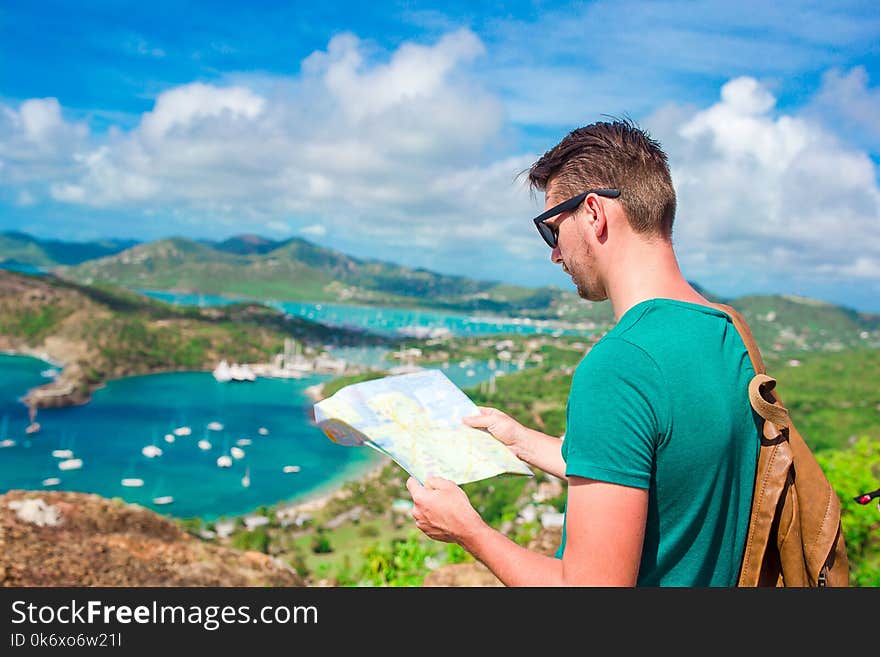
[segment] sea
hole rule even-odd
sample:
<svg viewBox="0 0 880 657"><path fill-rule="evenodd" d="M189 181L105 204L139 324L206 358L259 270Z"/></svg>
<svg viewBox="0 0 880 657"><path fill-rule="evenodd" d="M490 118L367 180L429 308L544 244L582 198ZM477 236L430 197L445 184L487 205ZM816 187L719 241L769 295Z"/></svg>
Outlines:
<svg viewBox="0 0 880 657"><path fill-rule="evenodd" d="M328 492L372 469L385 458L368 447L343 447L331 441L314 425L308 388L330 380L330 374L288 380L260 378L252 382L217 382L210 372L178 372L129 377L110 381L82 406L40 410L35 418L40 430L26 433L30 418L21 398L31 388L45 383L59 371L53 363L27 356L0 354L0 493L11 489L81 491L139 504L164 514L182 518L199 517L209 521L252 513L259 508L285 502L294 503ZM348 307L336 304L281 303L285 311L336 326L348 325L393 334L402 328L422 327L465 335L517 332L538 333L538 325L396 309ZM511 363L466 362L437 366L463 390L489 380L492 375L516 369ZM388 351L374 347L339 349L334 355L364 364L382 367L400 364L387 360ZM203 295L167 297L167 293L151 295L174 303L215 304L229 303L228 299ZM217 464L224 454L231 461L226 468Z"/></svg>

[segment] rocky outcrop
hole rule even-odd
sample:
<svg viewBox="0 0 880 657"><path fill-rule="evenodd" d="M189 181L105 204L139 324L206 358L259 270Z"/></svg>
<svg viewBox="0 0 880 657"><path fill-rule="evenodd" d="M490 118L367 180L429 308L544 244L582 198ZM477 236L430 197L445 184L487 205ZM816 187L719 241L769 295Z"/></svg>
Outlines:
<svg viewBox="0 0 880 657"><path fill-rule="evenodd" d="M487 568L479 562L469 562L467 563L451 564L439 567L426 576L423 582L423 587L493 587L504 586L499 579ZM561 541L561 530L557 528L542 529L527 547L533 551L550 556L554 555Z"/></svg>
<svg viewBox="0 0 880 657"><path fill-rule="evenodd" d="M90 494L58 491L16 491L0 495L0 585L9 586L304 586L303 580L294 570L278 560L259 552L234 550L202 541L185 532L174 522L143 507Z"/></svg>

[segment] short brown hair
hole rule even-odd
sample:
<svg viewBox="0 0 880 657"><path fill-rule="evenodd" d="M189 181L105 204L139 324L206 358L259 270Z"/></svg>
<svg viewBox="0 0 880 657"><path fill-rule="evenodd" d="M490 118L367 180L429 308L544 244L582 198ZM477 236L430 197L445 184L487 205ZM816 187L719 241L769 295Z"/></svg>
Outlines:
<svg viewBox="0 0 880 657"><path fill-rule="evenodd" d="M618 188L621 193L619 198L631 226L635 232L658 235L668 240L671 236L676 206L676 199L666 155L658 143L630 120L615 120L611 122L598 122L572 131L562 141L547 152L529 168L529 182L534 189L545 190L552 179L555 191L568 198L591 188Z"/></svg>

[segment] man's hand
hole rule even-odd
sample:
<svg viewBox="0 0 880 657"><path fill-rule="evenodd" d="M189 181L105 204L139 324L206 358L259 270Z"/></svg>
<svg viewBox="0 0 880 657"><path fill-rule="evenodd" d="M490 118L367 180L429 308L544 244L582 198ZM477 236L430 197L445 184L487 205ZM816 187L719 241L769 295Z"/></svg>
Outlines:
<svg viewBox="0 0 880 657"><path fill-rule="evenodd" d="M435 540L460 544L484 526L484 522L473 508L467 496L461 488L451 481L438 477L427 477L424 487L415 478L410 477L406 484L414 503L411 515L416 520L416 526L429 537Z"/></svg>
<svg viewBox="0 0 880 657"><path fill-rule="evenodd" d="M464 417L463 422L472 428L485 429L495 438L507 446L520 458L526 433L525 427L520 423L505 413L495 408L479 406L480 415Z"/></svg>

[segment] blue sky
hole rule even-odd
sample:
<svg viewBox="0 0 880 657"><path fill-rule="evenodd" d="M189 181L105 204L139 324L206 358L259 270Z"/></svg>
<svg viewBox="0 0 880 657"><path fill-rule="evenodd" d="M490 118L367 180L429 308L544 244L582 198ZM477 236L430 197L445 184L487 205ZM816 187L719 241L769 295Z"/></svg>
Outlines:
<svg viewBox="0 0 880 657"><path fill-rule="evenodd" d="M876 2L555 2L288 2L6 2L0 5L0 229L71 240L117 237L150 240L172 235L215 239L246 232L278 239L297 235L342 251L440 271L531 285L571 285L549 258L529 219L542 206L516 176L571 129L608 116L628 115L660 140L670 157L679 203L674 239L685 274L718 294L777 293L814 297L880 313L880 12Z"/></svg>

